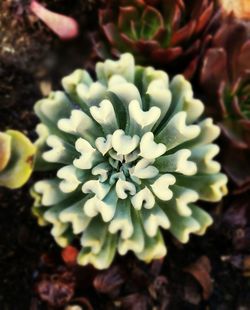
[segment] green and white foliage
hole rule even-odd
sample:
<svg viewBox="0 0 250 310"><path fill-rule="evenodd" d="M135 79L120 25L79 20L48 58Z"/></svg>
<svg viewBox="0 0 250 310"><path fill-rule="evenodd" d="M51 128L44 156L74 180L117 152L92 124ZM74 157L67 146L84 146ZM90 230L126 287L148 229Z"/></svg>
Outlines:
<svg viewBox="0 0 250 310"><path fill-rule="evenodd" d="M167 251L162 235L161 229L167 229L181 242L187 242L191 233L202 235L212 222L211 217L195 204L199 200L217 202L226 194L227 177L220 173L220 165L213 159L219 152L219 147L211 142L219 136L219 128L213 124L212 119L199 119L204 109L202 102L194 98L191 84L181 75L175 76L170 83L167 73L152 68L135 66L133 55L123 54L118 61L109 60L96 65L96 82L85 70L77 70L62 80L64 91L52 92L48 98L40 100L35 107L35 111L41 121L37 129L39 136L37 146L40 151L39 168L52 171L53 177L38 182L34 185L33 192L37 197L33 212L39 216L41 223L47 222L53 225L51 232L57 243L63 247L71 243L73 239L78 238L82 248L78 256L78 263L82 265L92 264L99 269L107 268L111 263L117 250L121 256L132 250L138 258L147 262L165 256Z"/></svg>

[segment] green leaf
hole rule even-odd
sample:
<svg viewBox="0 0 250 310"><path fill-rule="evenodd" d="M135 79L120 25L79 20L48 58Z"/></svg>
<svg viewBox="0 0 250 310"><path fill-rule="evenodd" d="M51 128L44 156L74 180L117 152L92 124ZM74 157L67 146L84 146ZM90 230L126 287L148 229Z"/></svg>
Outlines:
<svg viewBox="0 0 250 310"><path fill-rule="evenodd" d="M132 6L128 6L130 7L120 7L118 22L119 31L125 33L126 35L132 39L136 40L138 38L139 18L140 18L138 10L134 7Z"/></svg>
<svg viewBox="0 0 250 310"><path fill-rule="evenodd" d="M10 159L6 167L0 174L0 185L5 186L12 189L18 188L25 184L28 180L33 170L33 159L36 152L36 147L32 143L25 135L18 131L13 130L9 130L5 132L11 139L11 154Z"/></svg>
<svg viewBox="0 0 250 310"><path fill-rule="evenodd" d="M152 39L157 32L161 27L164 27L164 24L162 16L159 12L159 11L152 7L148 6L147 6L143 13L141 20L141 28L140 37L143 39Z"/></svg>
<svg viewBox="0 0 250 310"><path fill-rule="evenodd" d="M0 171L3 171L7 165L9 161L11 154L11 138L8 134L0 132Z"/></svg>

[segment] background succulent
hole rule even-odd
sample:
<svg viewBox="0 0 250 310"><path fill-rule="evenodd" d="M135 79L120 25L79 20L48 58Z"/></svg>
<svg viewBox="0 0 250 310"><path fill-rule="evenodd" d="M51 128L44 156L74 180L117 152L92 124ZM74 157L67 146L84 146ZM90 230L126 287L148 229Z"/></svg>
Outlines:
<svg viewBox="0 0 250 310"><path fill-rule="evenodd" d="M33 168L33 158L36 151L35 147L25 135L18 131L14 130L8 130L5 132L0 132L0 185L13 189L20 187L26 183L30 176L32 172Z"/></svg>
<svg viewBox="0 0 250 310"><path fill-rule="evenodd" d="M202 48L209 41L209 36L205 32L214 13L215 1L211 0L199 1L184 1L180 0L174 1L169 1L159 0L155 1L145 0L138 0L134 1L128 0L103 1L103 7L99 11L99 23L103 33L102 39L96 33L93 37L95 51L98 56L104 59L111 55L118 56L123 52L130 52L134 54L137 62L145 64L152 64L164 66L176 73L176 68L189 77L195 72L199 54Z"/></svg>
<svg viewBox="0 0 250 310"><path fill-rule="evenodd" d="M249 163L250 149L250 66L249 58L250 50L250 39L249 24L229 17L218 30L214 36L212 42L212 46L206 51L202 63L200 81L205 95L206 104L208 113L214 117L219 124L225 137L227 139L223 149L225 155L223 160L225 169L232 179L240 187L250 185L250 181L249 177L250 173Z"/></svg>
<svg viewBox="0 0 250 310"><path fill-rule="evenodd" d="M226 16L231 14L233 11L233 15L237 18L243 20L249 20L250 18L250 4L248 0L233 0L235 1L227 0L219 0L219 2L222 8L223 14L224 15Z"/></svg>
<svg viewBox="0 0 250 310"><path fill-rule="evenodd" d="M37 143L41 155L38 167L53 171L50 178L36 182L32 192L36 199L33 209L41 224L50 223L54 226L51 232L57 243L64 247L78 236L82 249L78 256L78 263L84 265L90 263L99 269L108 267L112 261L116 251L123 255L132 250L138 258L147 261L165 256L166 249L160 228L167 229L179 240L184 243L188 241L190 233L201 235L212 222L212 218L195 204L198 200L211 201L219 201L226 192L227 177L220 173L220 165L212 159L219 151L219 147L211 142L219 135L219 128L215 126L210 118L199 120L203 110L202 102L193 98L193 92L190 84L182 75L175 76L170 84L166 73L149 67L135 66L133 55L125 54L117 61L108 60L96 65L97 82L93 80L85 70L77 70L61 80L65 91L52 92L50 96L36 103L35 111L41 121L37 129L39 136Z"/></svg>

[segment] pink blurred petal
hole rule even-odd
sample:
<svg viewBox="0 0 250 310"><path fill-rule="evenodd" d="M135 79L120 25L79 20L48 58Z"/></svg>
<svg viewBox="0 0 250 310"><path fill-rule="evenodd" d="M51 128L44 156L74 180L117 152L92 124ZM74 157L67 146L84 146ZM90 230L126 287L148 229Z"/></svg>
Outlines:
<svg viewBox="0 0 250 310"><path fill-rule="evenodd" d="M30 6L31 11L40 19L56 34L62 39L65 40L71 39L77 36L79 31L77 22L72 18L56 13L50 11L43 6L41 4L34 0L32 0Z"/></svg>

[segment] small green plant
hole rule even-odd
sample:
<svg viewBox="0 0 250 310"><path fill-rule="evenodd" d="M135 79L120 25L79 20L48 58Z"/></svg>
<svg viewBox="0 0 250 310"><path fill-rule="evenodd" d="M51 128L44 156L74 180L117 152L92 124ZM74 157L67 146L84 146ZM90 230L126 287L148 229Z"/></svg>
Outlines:
<svg viewBox="0 0 250 310"><path fill-rule="evenodd" d="M36 148L25 135L18 131L14 130L8 130L5 132L0 132L0 185L13 189L19 188L27 182L33 170L33 158L36 152Z"/></svg>
<svg viewBox="0 0 250 310"><path fill-rule="evenodd" d="M193 98L193 92L190 83L181 75L175 76L170 83L167 73L148 67L135 66L133 55L123 54L118 61L107 60L96 65L97 80L93 81L87 71L77 70L61 80L65 91L52 92L48 98L38 101L35 106L35 111L41 122L37 128L39 138L36 144L38 148L37 168L51 171L51 177L37 182L31 191L36 200L32 211L38 216L40 224L51 223L53 227L51 232L57 243L63 247L71 243L73 239L78 238L82 247L78 257L78 264L85 265L90 263L99 269L107 268L111 263L117 250L120 255L125 255L130 249L138 258L147 262L165 256L167 251L160 228L167 229L180 241L184 243L188 241L191 232L202 236L213 219L195 203L199 200L215 202L220 200L226 193L227 176L220 173L220 165L212 158L219 153L219 147L211 142L219 136L219 128L215 126L210 118L200 119L204 108L201 101Z"/></svg>

